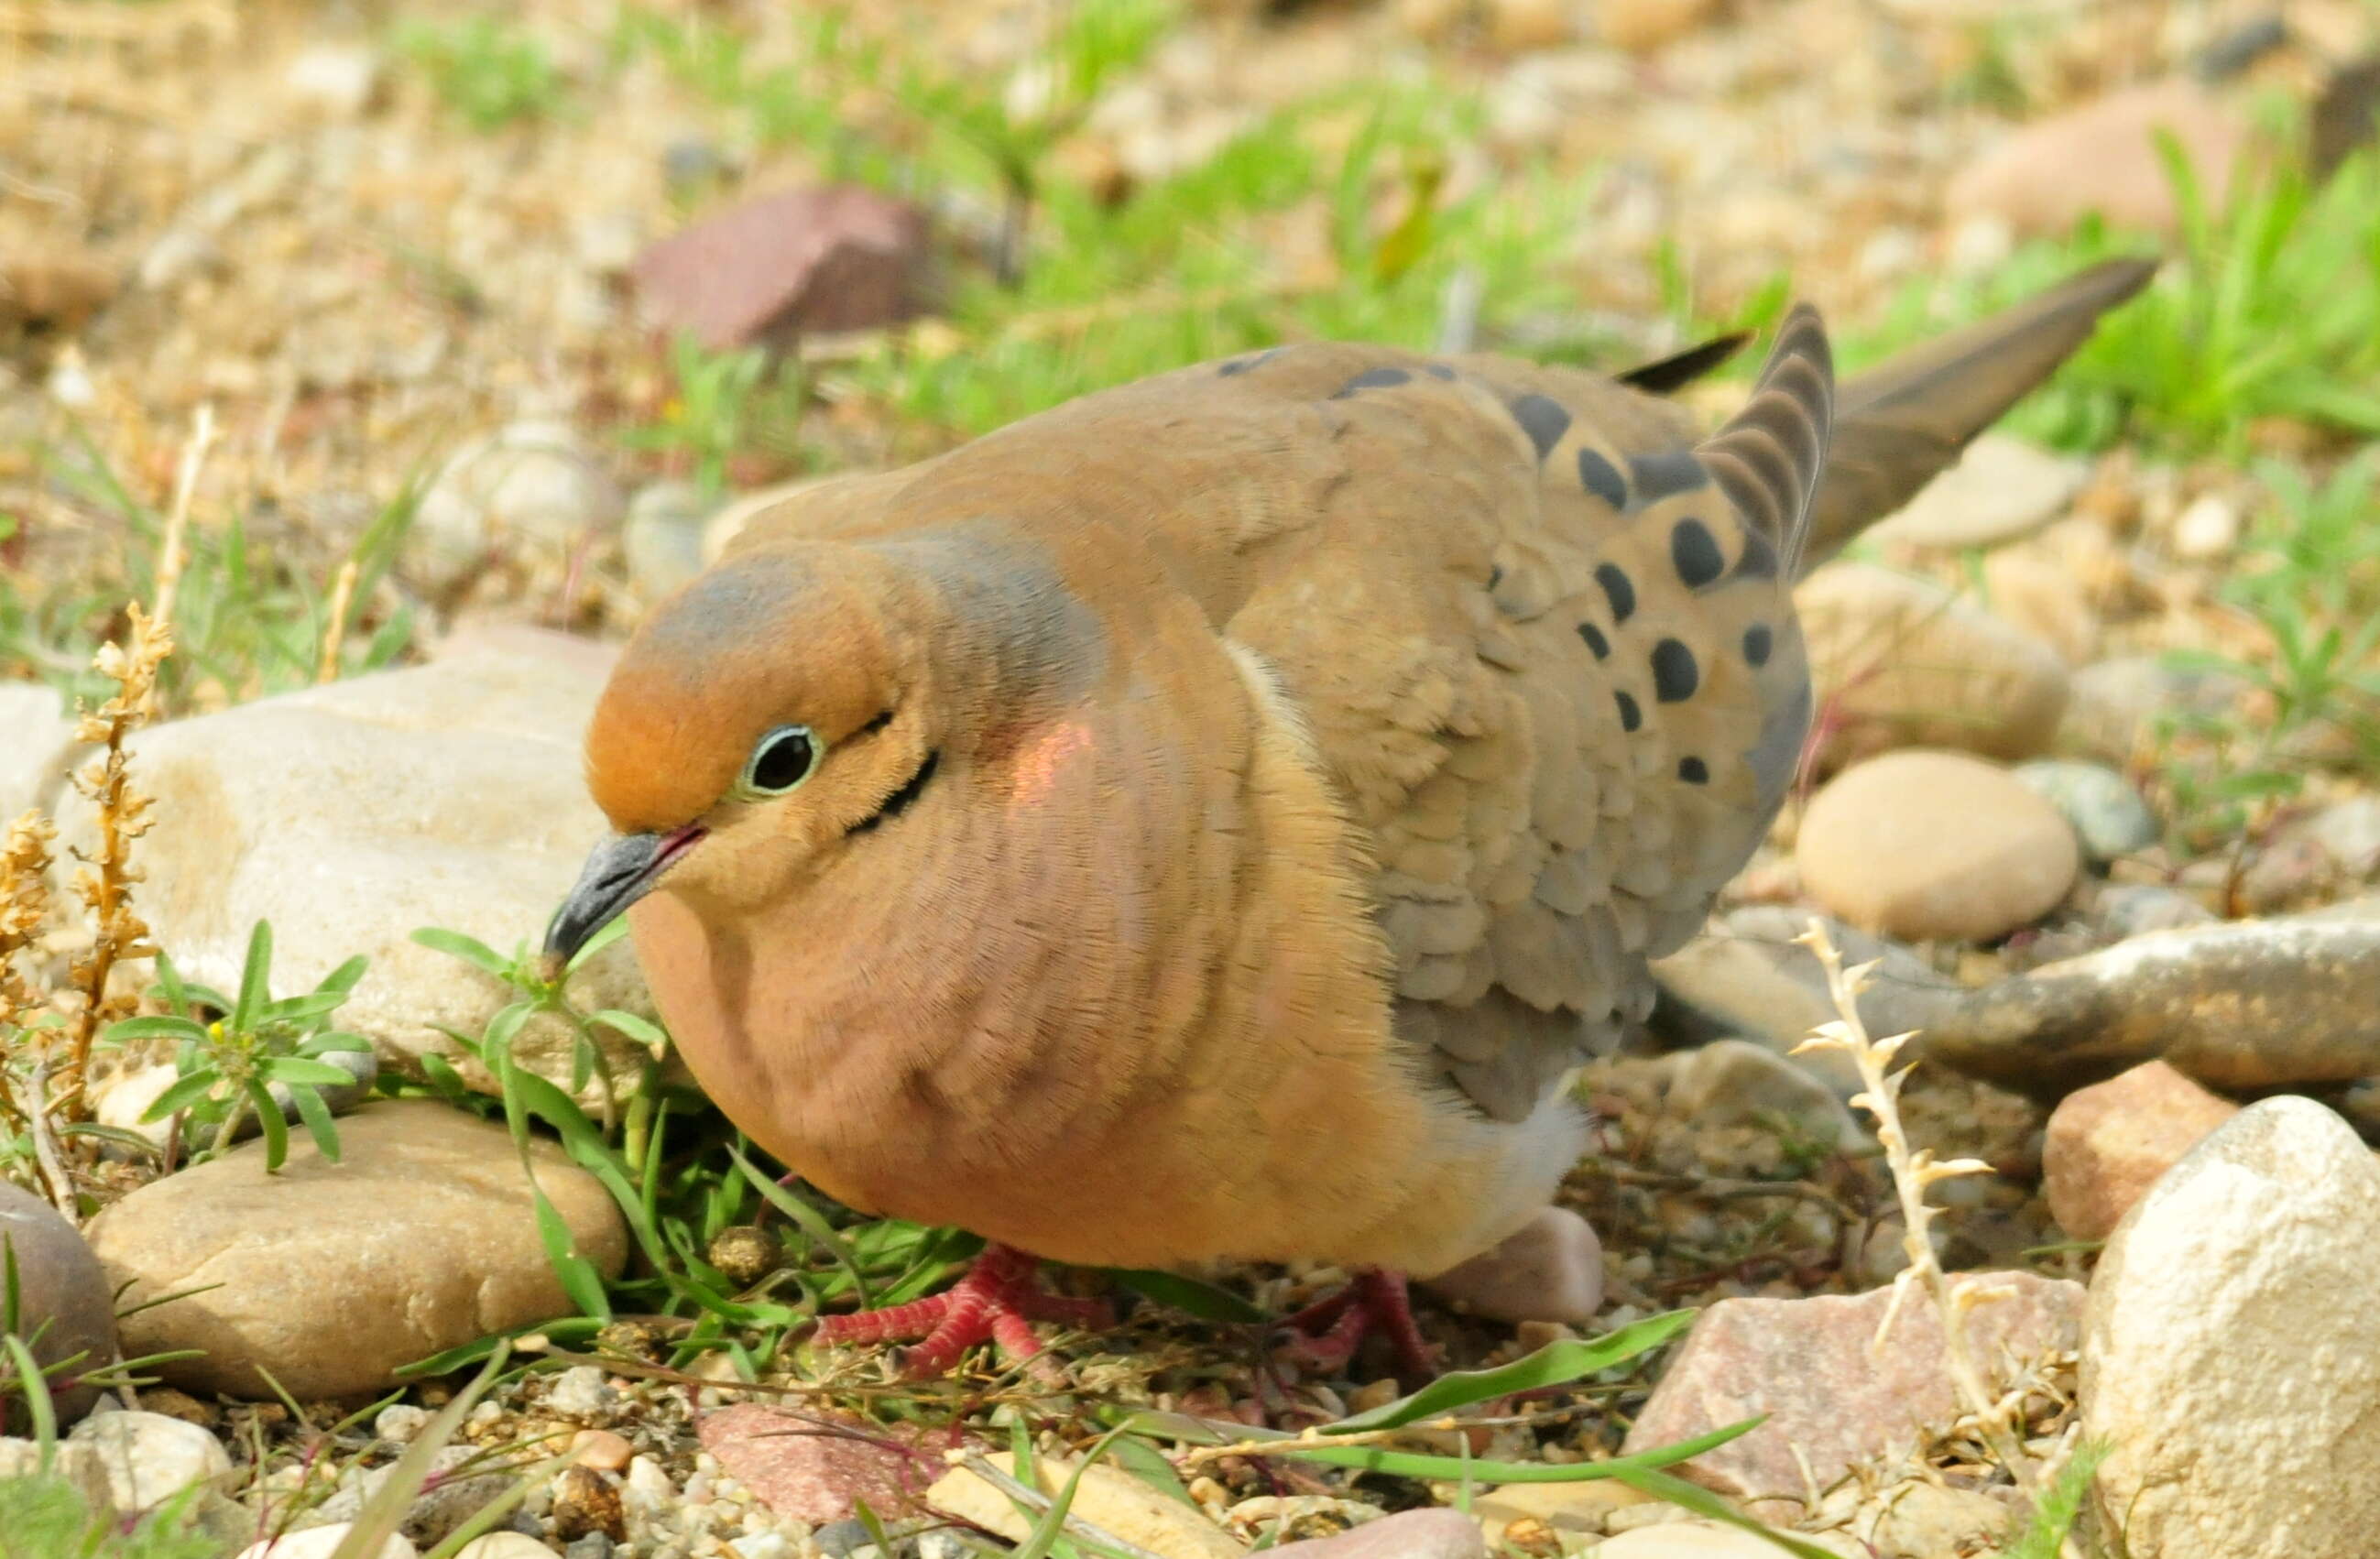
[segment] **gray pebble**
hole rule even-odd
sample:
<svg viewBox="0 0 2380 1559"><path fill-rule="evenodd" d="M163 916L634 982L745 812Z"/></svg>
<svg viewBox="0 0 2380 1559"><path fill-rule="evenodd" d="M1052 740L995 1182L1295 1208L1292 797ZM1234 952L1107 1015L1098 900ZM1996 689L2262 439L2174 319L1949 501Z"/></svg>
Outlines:
<svg viewBox="0 0 2380 1559"><path fill-rule="evenodd" d="M2098 765L2065 760L2041 760L2022 765L2013 771L2016 779L2055 806L2072 827L2088 860L2103 864L2153 844L2158 837L2158 823L2134 788L2120 774Z"/></svg>
<svg viewBox="0 0 2380 1559"><path fill-rule="evenodd" d="M565 1552L565 1559L612 1559L615 1546L609 1536L601 1532L590 1532L570 1542Z"/></svg>

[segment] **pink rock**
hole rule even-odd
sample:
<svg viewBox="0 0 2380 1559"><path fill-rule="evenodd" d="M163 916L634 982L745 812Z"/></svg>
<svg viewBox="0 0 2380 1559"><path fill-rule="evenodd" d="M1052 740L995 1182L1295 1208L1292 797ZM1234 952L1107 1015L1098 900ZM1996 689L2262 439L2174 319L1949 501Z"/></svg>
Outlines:
<svg viewBox="0 0 2380 1559"><path fill-rule="evenodd" d="M1861 1459L1908 1445L1924 1428L1947 1424L1961 1411L1946 1366L1942 1323L1923 1289L1906 1295L1880 1348L1874 1346L1892 1298L1888 1287L1862 1295L1789 1299L1731 1299L1712 1306L1698 1320L1630 1432L1623 1449L1632 1455L1765 1414L1763 1425L1672 1470L1733 1498L1798 1497L1811 1477L1824 1489ZM1966 1313L1964 1335L1986 1371L2005 1354L2026 1360L2077 1347L2085 1290L2081 1284L2020 1273L1959 1274L1953 1284L1989 1294Z"/></svg>
<svg viewBox="0 0 2380 1559"><path fill-rule="evenodd" d="M1479 1521L1454 1509L1439 1507L1412 1510L1377 1519L1332 1536L1281 1544L1270 1552L1286 1559L1486 1559L1487 1546Z"/></svg>
<svg viewBox="0 0 2380 1559"><path fill-rule="evenodd" d="M853 1417L746 1403L704 1415L698 1427L700 1444L774 1513L819 1525L849 1517L859 1500L886 1518L917 1513L926 1489L947 1469L941 1455L965 1437L946 1430L907 1435Z"/></svg>
<svg viewBox="0 0 2380 1559"><path fill-rule="evenodd" d="M650 323L664 331L687 332L713 351L766 341L778 344L803 332L833 332L880 327L913 318L922 307L929 244L927 220L919 208L862 187L833 186L784 191L710 217L648 249L634 264L634 284Z"/></svg>
<svg viewBox="0 0 2380 1559"><path fill-rule="evenodd" d="M2054 1110L2047 1124L2043 1151L2045 1189L2048 1204L2060 1227L2077 1239L2104 1239L2152 1185L2203 1139L2239 1112L2239 1108L2162 1061L2153 1061L2068 1095Z"/></svg>
<svg viewBox="0 0 2380 1559"><path fill-rule="evenodd" d="M1548 1207L1500 1244L1423 1283L1425 1288L1441 1299L1488 1319L1511 1323L1528 1321L1582 1323L1592 1319L1602 1300L1603 1278L1599 1240L1585 1220L1567 1208Z"/></svg>
<svg viewBox="0 0 2380 1559"><path fill-rule="evenodd" d="M2096 211L2116 228L2172 234L2179 226L2173 191L2155 145L2157 130L2174 135L2210 209L2221 210L2235 161L2252 144L2245 116L2195 80L2180 78L2122 89L2086 105L2023 127L1985 152L1951 179L1945 207L1954 224L1976 215L1997 216L2019 236L2063 236L2082 216Z"/></svg>

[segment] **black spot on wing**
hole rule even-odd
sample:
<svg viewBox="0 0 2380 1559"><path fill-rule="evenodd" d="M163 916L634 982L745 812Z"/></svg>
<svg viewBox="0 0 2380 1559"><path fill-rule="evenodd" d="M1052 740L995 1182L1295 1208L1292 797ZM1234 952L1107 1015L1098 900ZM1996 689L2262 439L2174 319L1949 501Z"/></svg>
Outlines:
<svg viewBox="0 0 2380 1559"><path fill-rule="evenodd" d="M1633 696L1625 691L1616 691L1614 696L1622 730L1627 732L1633 732L1638 730L1642 723L1641 709Z"/></svg>
<svg viewBox="0 0 2380 1559"><path fill-rule="evenodd" d="M1334 399L1347 398L1364 390L1401 386L1411 382L1412 375L1406 369L1391 367L1379 367L1366 370L1352 379L1330 398Z"/></svg>
<svg viewBox="0 0 2380 1559"><path fill-rule="evenodd" d="M1680 758L1677 771L1679 779L1683 782L1699 785L1706 783L1709 777L1708 768L1703 759L1697 756L1689 755Z"/></svg>
<svg viewBox="0 0 2380 1559"><path fill-rule="evenodd" d="M1708 474L1691 450L1630 457L1630 467L1639 504L1647 504L1668 496L1699 489L1709 481Z"/></svg>
<svg viewBox="0 0 2380 1559"><path fill-rule="evenodd" d="M1609 460L1593 449L1583 447L1578 451L1577 463L1581 483L1588 492L1600 499L1616 511L1628 507L1628 489L1625 480Z"/></svg>
<svg viewBox="0 0 2380 1559"><path fill-rule="evenodd" d="M1519 396L1511 403L1510 409L1515 420L1530 439L1539 460L1543 460L1567 430L1572 421L1571 414L1558 403L1544 395L1531 393Z"/></svg>
<svg viewBox="0 0 2380 1559"><path fill-rule="evenodd" d="M1691 516L1680 519L1672 528L1670 541L1673 564L1682 583L1690 589L1697 589L1720 578L1726 563L1718 543L1708 526L1699 519Z"/></svg>
<svg viewBox="0 0 2380 1559"><path fill-rule="evenodd" d="M1759 530L1747 528L1744 534L1744 543L1734 571L1736 577L1751 579L1775 579L1779 572L1779 557L1774 546Z"/></svg>
<svg viewBox="0 0 2380 1559"><path fill-rule="evenodd" d="M1625 622L1634 610L1636 602L1634 588L1627 574L1616 562L1605 562L1597 566L1595 576L1607 597L1615 624Z"/></svg>
<svg viewBox="0 0 2380 1559"><path fill-rule="evenodd" d="M1664 638L1655 646L1650 658L1657 698L1663 703L1681 702L1692 696L1699 683L1699 670L1692 649L1676 638Z"/></svg>
<svg viewBox="0 0 2380 1559"><path fill-rule="evenodd" d="M1747 662L1755 668L1764 666L1770 657L1773 647L1773 632L1767 624L1755 623L1745 629L1742 641L1742 652Z"/></svg>
<svg viewBox="0 0 2380 1559"><path fill-rule="evenodd" d="M1608 638L1596 624L1590 622L1582 621L1576 627L1579 634L1598 661L1609 658L1610 648Z"/></svg>

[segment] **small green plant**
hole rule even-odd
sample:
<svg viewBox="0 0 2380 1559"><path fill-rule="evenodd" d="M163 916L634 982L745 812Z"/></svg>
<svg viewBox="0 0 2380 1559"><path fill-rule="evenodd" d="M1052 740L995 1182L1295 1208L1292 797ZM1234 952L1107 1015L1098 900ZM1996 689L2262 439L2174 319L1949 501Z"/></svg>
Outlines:
<svg viewBox="0 0 2380 1559"><path fill-rule="evenodd" d="M190 1488L128 1524L104 1512L92 1512L77 1485L54 1472L0 1480L0 1559L221 1559L222 1545L188 1518L200 1491Z"/></svg>
<svg viewBox="0 0 2380 1559"><path fill-rule="evenodd" d="M2059 1559L2072 1536L2095 1476L2111 1448L2104 1442L2083 1442L2074 1449L2034 1507L2032 1519L2015 1545L2005 1552L2002 1559Z"/></svg>
<svg viewBox="0 0 2380 1559"><path fill-rule="evenodd" d="M553 113L562 102L563 81L542 42L491 16L479 14L446 28L420 22L404 27L398 36L399 48L427 73L442 103L476 129L486 132Z"/></svg>
<svg viewBox="0 0 2380 1559"><path fill-rule="evenodd" d="M731 459L755 446L785 455L793 451L804 392L799 375L759 347L729 352L708 352L691 338L681 336L673 344L672 359L675 388L657 423L625 431L622 438L630 447L658 453L685 466L705 493L715 498L725 490Z"/></svg>
<svg viewBox="0 0 2380 1559"><path fill-rule="evenodd" d="M172 1135L193 1145L195 1158L212 1157L230 1147L251 1119L265 1136L267 1170L277 1170L287 1158L288 1136L285 1109L293 1107L322 1156L336 1162L340 1154L336 1125L320 1089L355 1085L359 1074L322 1058L337 1053L370 1053L369 1040L328 1026L366 970L366 960L355 957L330 973L310 993L274 1000L268 988L272 947L271 925L260 920L251 931L238 991L232 997L182 980L167 956L158 955L158 983L151 994L167 1009L162 1015L128 1019L112 1026L106 1035L113 1045L171 1040L178 1077L149 1108L144 1120L176 1120Z"/></svg>

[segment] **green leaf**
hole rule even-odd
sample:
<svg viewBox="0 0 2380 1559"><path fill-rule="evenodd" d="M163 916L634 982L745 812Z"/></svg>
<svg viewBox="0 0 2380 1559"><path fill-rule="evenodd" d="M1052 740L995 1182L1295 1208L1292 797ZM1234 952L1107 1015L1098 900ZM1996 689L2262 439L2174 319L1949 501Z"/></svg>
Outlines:
<svg viewBox="0 0 2380 1559"><path fill-rule="evenodd" d="M1281 1443L1247 1453L1256 1456L1277 1456L1406 1478L1454 1482L1471 1479L1488 1483L1589 1481L1621 1477L1633 1469L1659 1468L1700 1455L1756 1428L1763 1419L1751 1419L1685 1441L1625 1457L1572 1464L1516 1463L1400 1451L1375 1446L1339 1445L1282 1432L1212 1424L1173 1414L1140 1413L1127 1422L1138 1432L1208 1444L1220 1443L1220 1430L1228 1426L1235 1440Z"/></svg>
<svg viewBox="0 0 2380 1559"><path fill-rule="evenodd" d="M770 1204L795 1224L813 1243L826 1250L849 1276L860 1309L869 1308L872 1300L867 1277L852 1250L818 1210L788 1188L758 1171L732 1142L724 1149L746 1178Z"/></svg>
<svg viewBox="0 0 2380 1559"><path fill-rule="evenodd" d="M412 932L410 939L418 944L459 959L499 979L511 983L515 974L511 961L482 942L461 933L437 927L424 927Z"/></svg>
<svg viewBox="0 0 2380 1559"><path fill-rule="evenodd" d="M1832 1550L1822 1548L1776 1529L1739 1512L1709 1491L1655 1468L1639 1457L1596 1465L1614 1468L1613 1476L1627 1486L1688 1510L1710 1520L1754 1534L1799 1559L1840 1559Z"/></svg>
<svg viewBox="0 0 2380 1559"><path fill-rule="evenodd" d="M1343 1433L1394 1428L1449 1414L1514 1393L1566 1384L1642 1355L1667 1344L1691 1323L1695 1311L1682 1309L1645 1318L1596 1339L1556 1341L1512 1363L1488 1370L1448 1372L1412 1395L1323 1427L1322 1433Z"/></svg>
<svg viewBox="0 0 2380 1559"><path fill-rule="evenodd" d="M341 1162L341 1150L337 1130L330 1110L318 1093L313 1088L295 1084L289 1090L292 1100L322 1157L333 1163Z"/></svg>
<svg viewBox="0 0 2380 1559"><path fill-rule="evenodd" d="M1108 1275L1118 1284L1154 1301L1205 1321L1225 1323L1257 1323L1272 1319L1268 1312L1239 1296L1216 1286L1181 1275L1146 1270L1111 1269Z"/></svg>
<svg viewBox="0 0 2380 1559"><path fill-rule="evenodd" d="M112 1043L126 1043L152 1039L169 1039L178 1041L203 1041L208 1033L204 1026L192 1020L177 1016L152 1016L124 1020L110 1025L106 1031L106 1038Z"/></svg>
<svg viewBox="0 0 2380 1559"><path fill-rule="evenodd" d="M32 1423L33 1438L41 1448L41 1463L45 1471L52 1461L56 1436L57 1424L46 1378L23 1338L12 1331L0 1336L0 1348L4 1348L17 1372Z"/></svg>
<svg viewBox="0 0 2380 1559"><path fill-rule="evenodd" d="M311 1037L298 1046L296 1052L298 1056L313 1057L334 1053L364 1053L373 1049L370 1041L359 1034L343 1031L329 1031Z"/></svg>
<svg viewBox="0 0 2380 1559"><path fill-rule="evenodd" d="M164 1091L140 1118L145 1122L162 1120L181 1110L191 1108L207 1100L215 1086L225 1081L221 1073L211 1067L182 1078Z"/></svg>
<svg viewBox="0 0 2380 1559"><path fill-rule="evenodd" d="M1129 1473L1160 1493L1194 1508L1199 1508L1171 1462L1144 1440L1127 1434L1115 1440L1110 1450L1116 1459Z"/></svg>
<svg viewBox="0 0 2380 1559"><path fill-rule="evenodd" d="M577 1249L565 1221L532 1178L531 1184L539 1231L544 1251L567 1297L582 1314L608 1322L613 1314L600 1273Z"/></svg>
<svg viewBox="0 0 2380 1559"><path fill-rule="evenodd" d="M260 1011L269 998L268 979L273 940L269 922L260 919L253 926L248 947L239 986L229 1027L240 1033L252 1033Z"/></svg>
<svg viewBox="0 0 2380 1559"><path fill-rule="evenodd" d="M669 1037L658 1025L636 1014L618 1009L606 1009L591 1013L589 1021L607 1026L659 1055L666 1051Z"/></svg>
<svg viewBox="0 0 2380 1559"><path fill-rule="evenodd" d="M268 1080L292 1086L303 1084L314 1087L340 1087L353 1084L357 1080L353 1072L327 1062L296 1056L266 1057L258 1063L259 1070Z"/></svg>
<svg viewBox="0 0 2380 1559"><path fill-rule="evenodd" d="M625 914L615 917L600 928L574 953L565 965L565 973L575 972L594 957L627 934L629 927Z"/></svg>
<svg viewBox="0 0 2380 1559"><path fill-rule="evenodd" d="M316 987L317 995L336 995L344 1000L359 982L369 965L368 958L358 954L340 965L324 977Z"/></svg>
<svg viewBox="0 0 2380 1559"><path fill-rule="evenodd" d="M244 1082L243 1087L252 1106L258 1113L266 1148L266 1166L268 1173L277 1171L285 1161L288 1148L287 1126L280 1106L261 1081L251 1078Z"/></svg>

